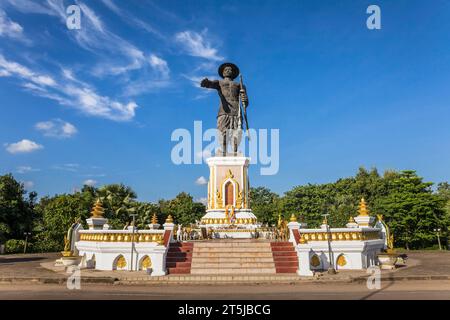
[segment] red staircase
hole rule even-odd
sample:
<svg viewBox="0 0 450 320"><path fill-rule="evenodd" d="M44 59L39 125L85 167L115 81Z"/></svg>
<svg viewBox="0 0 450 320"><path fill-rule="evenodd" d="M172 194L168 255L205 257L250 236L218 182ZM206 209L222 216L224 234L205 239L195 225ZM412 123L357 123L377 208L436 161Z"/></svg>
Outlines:
<svg viewBox="0 0 450 320"><path fill-rule="evenodd" d="M298 268L298 259L297 254L293 245L291 242L271 242L272 253L275 265L276 273L296 273Z"/></svg>
<svg viewBox="0 0 450 320"><path fill-rule="evenodd" d="M166 266L169 274L190 274L191 268L192 257L193 247L193 243L183 242L176 242L174 243L170 243L166 259Z"/></svg>

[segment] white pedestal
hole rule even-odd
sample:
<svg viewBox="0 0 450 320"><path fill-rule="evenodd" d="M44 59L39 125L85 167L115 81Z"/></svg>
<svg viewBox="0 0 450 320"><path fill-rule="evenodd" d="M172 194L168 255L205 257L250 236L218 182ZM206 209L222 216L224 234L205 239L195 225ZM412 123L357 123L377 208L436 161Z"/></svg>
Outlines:
<svg viewBox="0 0 450 320"><path fill-rule="evenodd" d="M299 267L296 273L300 276L313 276L314 274L311 269L310 266L310 252L311 250L309 246L305 244L306 245L297 245L296 250L297 250L298 262Z"/></svg>
<svg viewBox="0 0 450 320"><path fill-rule="evenodd" d="M103 218L98 218L92 217L88 219L86 219L86 223L88 224L89 228L89 230L102 230L104 225L107 224L108 220L109 219Z"/></svg>

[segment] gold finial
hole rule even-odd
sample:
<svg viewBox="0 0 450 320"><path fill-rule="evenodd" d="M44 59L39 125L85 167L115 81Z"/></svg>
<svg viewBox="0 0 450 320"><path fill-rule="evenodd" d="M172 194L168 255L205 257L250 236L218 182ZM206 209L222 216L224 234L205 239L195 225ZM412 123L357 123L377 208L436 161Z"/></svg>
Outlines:
<svg viewBox="0 0 450 320"><path fill-rule="evenodd" d="M277 226L280 227L282 223L281 213L280 215L279 213L278 217L278 221Z"/></svg>
<svg viewBox="0 0 450 320"><path fill-rule="evenodd" d="M303 234L301 234L299 242L301 244L305 244L306 242L305 238Z"/></svg>
<svg viewBox="0 0 450 320"><path fill-rule="evenodd" d="M327 217L325 217L322 222L322 225L327 225L328 224Z"/></svg>
<svg viewBox="0 0 450 320"><path fill-rule="evenodd" d="M104 210L101 202L98 198L91 212L92 217L97 218L103 218Z"/></svg>
<svg viewBox="0 0 450 320"><path fill-rule="evenodd" d="M377 214L377 218L379 222L380 220L380 222L383 221L383 215L381 214Z"/></svg>
<svg viewBox="0 0 450 320"><path fill-rule="evenodd" d="M364 198L362 198L360 202L358 212L360 216L367 216L369 215L369 211L368 211L366 203Z"/></svg>
<svg viewBox="0 0 450 320"><path fill-rule="evenodd" d="M393 234L390 234L387 239L387 252L390 253L394 253L394 238Z"/></svg>
<svg viewBox="0 0 450 320"><path fill-rule="evenodd" d="M355 223L354 217L352 216L350 216L349 221L349 223Z"/></svg>
<svg viewBox="0 0 450 320"><path fill-rule="evenodd" d="M166 223L173 223L173 219L171 215L169 214L165 222Z"/></svg>
<svg viewBox="0 0 450 320"><path fill-rule="evenodd" d="M290 222L297 222L297 219L295 215L294 214L293 212L290 218Z"/></svg>
<svg viewBox="0 0 450 320"><path fill-rule="evenodd" d="M158 222L157 217L155 212L152 217L151 224L158 224Z"/></svg>
<svg viewBox="0 0 450 320"><path fill-rule="evenodd" d="M71 248L70 242L66 234L64 237L64 250L65 252L69 252Z"/></svg>

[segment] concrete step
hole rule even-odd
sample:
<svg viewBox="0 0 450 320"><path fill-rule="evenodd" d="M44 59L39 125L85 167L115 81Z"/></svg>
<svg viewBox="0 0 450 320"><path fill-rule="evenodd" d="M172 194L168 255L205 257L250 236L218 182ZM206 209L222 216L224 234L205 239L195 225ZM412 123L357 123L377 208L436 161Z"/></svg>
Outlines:
<svg viewBox="0 0 450 320"><path fill-rule="evenodd" d="M170 247L193 247L194 243L192 242L172 242L174 243L170 243Z"/></svg>
<svg viewBox="0 0 450 320"><path fill-rule="evenodd" d="M276 267L276 273L290 273L292 274L297 272L298 268L299 267Z"/></svg>
<svg viewBox="0 0 450 320"><path fill-rule="evenodd" d="M181 247L169 247L168 252L192 252L193 250L193 248L185 247L187 248Z"/></svg>
<svg viewBox="0 0 450 320"><path fill-rule="evenodd" d="M274 264L276 268L281 267L296 267L297 269L298 263L297 261L289 261L287 262L275 262Z"/></svg>
<svg viewBox="0 0 450 320"><path fill-rule="evenodd" d="M297 257L297 253L295 251L289 252L291 251L280 251L276 252L273 252L273 255L274 257L287 256Z"/></svg>
<svg viewBox="0 0 450 320"><path fill-rule="evenodd" d="M184 268L178 267L176 268L167 268L169 274L190 274L191 272L191 268L189 267Z"/></svg>
<svg viewBox="0 0 450 320"><path fill-rule="evenodd" d="M292 248L293 244L291 242L281 241L279 242L272 242L270 243L272 247L273 246L291 246Z"/></svg>
<svg viewBox="0 0 450 320"><path fill-rule="evenodd" d="M245 283L249 284L278 283L293 283L303 281L297 274L268 274L244 275L237 274L205 275L194 275L176 274L174 275L155 277L148 277L146 282L153 283L172 283L176 284L181 283L195 283L202 284L200 283L216 284L220 283L227 284L240 284Z"/></svg>
<svg viewBox="0 0 450 320"><path fill-rule="evenodd" d="M276 262L296 262L297 264L298 258L296 256L274 256L273 259Z"/></svg>
<svg viewBox="0 0 450 320"><path fill-rule="evenodd" d="M196 257L194 262L201 263L228 263L226 262L233 263L243 263L264 262L272 262L274 261L272 257ZM296 259L296 257L294 261L298 261Z"/></svg>
<svg viewBox="0 0 450 320"><path fill-rule="evenodd" d="M240 247L229 247L225 248L209 247L199 247L199 248L195 246L193 252L221 252L225 253L242 252L272 252L270 247L269 246L265 247L256 247L252 246Z"/></svg>
<svg viewBox="0 0 450 320"><path fill-rule="evenodd" d="M198 242L200 243L195 243L195 249L204 248L218 248L222 249L223 248L266 248L270 249L271 248L270 243L266 242L257 243L247 242L236 242L238 243L232 242L226 243L218 242L220 243L202 242Z"/></svg>
<svg viewBox="0 0 450 320"><path fill-rule="evenodd" d="M192 255L191 254L187 255L179 254L167 254L166 259L175 259L182 260L191 259L192 257Z"/></svg>
<svg viewBox="0 0 450 320"><path fill-rule="evenodd" d="M275 247L271 247L272 251L275 252L295 252L295 249L292 247L276 246Z"/></svg>
<svg viewBox="0 0 450 320"><path fill-rule="evenodd" d="M198 252L194 251L192 254L193 259L200 258L207 258L211 257L212 258L216 257L225 258L237 258L246 257L251 258L260 257L273 258L273 256L271 252L224 252L220 251L216 252Z"/></svg>
<svg viewBox="0 0 450 320"><path fill-rule="evenodd" d="M191 261L185 262L167 262L166 260L166 267L171 268L187 268L191 266Z"/></svg>
<svg viewBox="0 0 450 320"><path fill-rule="evenodd" d="M277 269L273 268L191 268L191 274L209 275L216 274L214 275L229 274L275 274Z"/></svg>
<svg viewBox="0 0 450 320"><path fill-rule="evenodd" d="M194 243L196 245L200 243L269 243L270 245L271 241L270 240L264 239L214 239L212 240L195 241L191 242Z"/></svg>
<svg viewBox="0 0 450 320"><path fill-rule="evenodd" d="M235 262L218 263L204 262L200 262L200 263L195 260L191 265L191 269L213 268L217 269L230 268L240 268L238 269L245 268L275 268L275 265L273 261L271 262L253 262L249 263ZM285 265L288 266L292 266L290 265Z"/></svg>

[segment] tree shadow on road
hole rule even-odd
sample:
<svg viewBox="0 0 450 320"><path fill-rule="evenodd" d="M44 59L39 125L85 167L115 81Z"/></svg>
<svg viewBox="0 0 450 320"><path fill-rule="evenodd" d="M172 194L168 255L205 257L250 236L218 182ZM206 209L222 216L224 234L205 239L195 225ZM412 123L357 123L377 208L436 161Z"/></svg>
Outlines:
<svg viewBox="0 0 450 320"><path fill-rule="evenodd" d="M367 295L362 297L361 300L366 300L370 298L376 294L377 294L390 287L394 284L394 281L392 280L390 280L389 284L388 284L380 289L374 291Z"/></svg>
<svg viewBox="0 0 450 320"><path fill-rule="evenodd" d="M24 262L29 262L38 261L46 259L45 257L31 257L13 258L9 258L4 257L0 258L0 264L8 264Z"/></svg>

